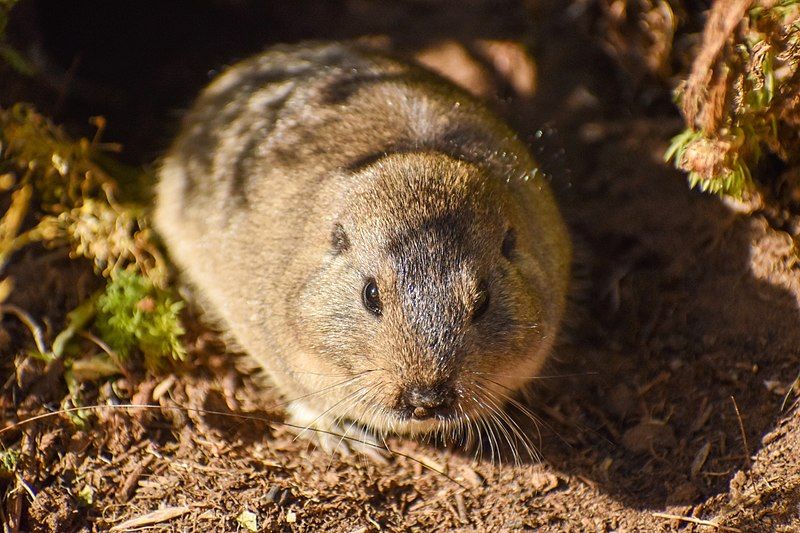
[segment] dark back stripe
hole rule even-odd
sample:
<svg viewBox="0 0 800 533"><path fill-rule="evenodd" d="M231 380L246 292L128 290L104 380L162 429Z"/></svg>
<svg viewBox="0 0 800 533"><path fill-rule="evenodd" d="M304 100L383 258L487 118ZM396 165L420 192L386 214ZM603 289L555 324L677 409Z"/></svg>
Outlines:
<svg viewBox="0 0 800 533"><path fill-rule="evenodd" d="M320 103L324 105L333 105L345 103L357 92L362 88L367 86L390 82L396 80L407 82L408 78L408 72L389 73L381 72L375 73L357 74L336 79L322 89Z"/></svg>
<svg viewBox="0 0 800 533"><path fill-rule="evenodd" d="M270 114L269 128L258 131L250 131L245 145L241 147L234 163L235 171L228 187L228 196L241 205L249 205L249 200L247 196L247 190L251 179L255 177L249 172L248 166L254 158L256 149L272 134L279 113L293 94L293 89L283 96L270 102L268 107L262 111L264 115Z"/></svg>

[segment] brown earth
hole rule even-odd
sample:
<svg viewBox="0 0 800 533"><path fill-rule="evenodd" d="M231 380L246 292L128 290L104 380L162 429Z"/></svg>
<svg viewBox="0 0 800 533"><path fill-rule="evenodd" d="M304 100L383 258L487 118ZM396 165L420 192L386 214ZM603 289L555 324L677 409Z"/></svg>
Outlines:
<svg viewBox="0 0 800 533"><path fill-rule="evenodd" d="M473 1L450 5L433 2L299 2L290 7L229 0L201 3L198 9L156 7L148 15L121 14L23 0L19 29L51 55L53 88L37 96L40 109L78 130L90 113L109 117L108 138L125 142L127 158L150 163L174 128L174 114L203 83L206 72L270 42L377 35L376 41L407 53L419 52L434 67L446 63L476 92L490 92L498 108L531 144L551 178L579 247L575 300L563 341L527 404L540 421L511 412L537 446L542 460L492 462L463 451L397 439L389 443L398 454L383 466L360 457L332 457L296 439L281 423L280 400L258 385L193 314L187 314L190 363L176 375L149 377L137 370L101 386L83 385L86 404L152 403L154 410L103 409L81 430L64 415L18 427L1 435L3 444L21 449L19 478L0 478L2 518L8 530L59 531L105 530L139 516L141 525L168 531L246 531L253 518L261 530L344 531L402 530L551 531L800 531L800 418L798 403L800 277L792 235L771 228L770 217L687 189L684 177L661 162L666 145L683 126L666 90L633 91L593 39L579 31L585 3ZM0 328L0 413L10 414L4 425L59 407L68 392L57 363L46 369L24 356L32 345L28 330L9 314ZM58 330L64 314L94 286L87 268L57 254L33 250L20 255L11 269L18 282L13 301L45 325L45 334ZM535 73L535 90L503 73L504 60ZM512 41L493 56L475 38ZM58 74L74 64L70 85ZM521 59L517 42L529 45L530 55Z"/></svg>

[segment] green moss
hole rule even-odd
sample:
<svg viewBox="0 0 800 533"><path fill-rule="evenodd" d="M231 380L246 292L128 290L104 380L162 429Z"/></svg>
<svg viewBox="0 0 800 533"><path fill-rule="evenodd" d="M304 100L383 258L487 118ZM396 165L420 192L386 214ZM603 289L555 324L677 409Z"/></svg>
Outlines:
<svg viewBox="0 0 800 533"><path fill-rule="evenodd" d="M11 449L7 449L5 450L0 450L0 473L11 473L15 471L17 464L19 460L19 451Z"/></svg>
<svg viewBox="0 0 800 533"><path fill-rule="evenodd" d="M184 332L180 322L179 314L183 306L182 302L173 300L169 292L155 287L151 281L138 274L127 272L120 272L109 284L97 303L96 327L101 336L123 361L128 359L136 348L140 350L145 359L145 363L148 368L158 368L163 366L163 357L169 357L175 360L185 360L186 352L179 339Z"/></svg>
<svg viewBox="0 0 800 533"><path fill-rule="evenodd" d="M690 186L710 193L728 195L738 198L751 188L753 184L748 164L744 160L744 151L730 148L738 146L747 141L741 131L738 136L730 135L726 138L709 138L702 133L691 129L687 129L671 139L671 143L665 154L665 161L674 161L676 167L688 171L687 179ZM750 148L749 153L758 153L758 146Z"/></svg>

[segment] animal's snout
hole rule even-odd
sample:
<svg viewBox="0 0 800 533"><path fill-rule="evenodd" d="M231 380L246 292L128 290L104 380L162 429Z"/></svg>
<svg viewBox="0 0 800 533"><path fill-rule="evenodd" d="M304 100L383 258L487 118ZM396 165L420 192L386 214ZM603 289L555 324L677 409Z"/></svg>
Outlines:
<svg viewBox="0 0 800 533"><path fill-rule="evenodd" d="M406 389L403 395L402 400L406 408L410 413L411 417L418 420L422 420L426 419L449 412L454 402L455 396L452 386L448 385L428 386L411 386Z"/></svg>

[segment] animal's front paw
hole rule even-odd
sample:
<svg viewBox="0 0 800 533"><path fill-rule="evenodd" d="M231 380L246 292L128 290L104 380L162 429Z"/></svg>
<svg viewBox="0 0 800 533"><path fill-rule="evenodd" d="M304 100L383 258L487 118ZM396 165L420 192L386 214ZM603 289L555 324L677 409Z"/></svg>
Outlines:
<svg viewBox="0 0 800 533"><path fill-rule="evenodd" d="M310 441L318 447L330 454L337 453L346 457L355 453L359 453L368 457L377 463L386 464L391 452L368 430L352 422L331 417L320 411L298 402L294 402L287 408L288 416L288 426L290 430L297 434L297 438L303 438Z"/></svg>

